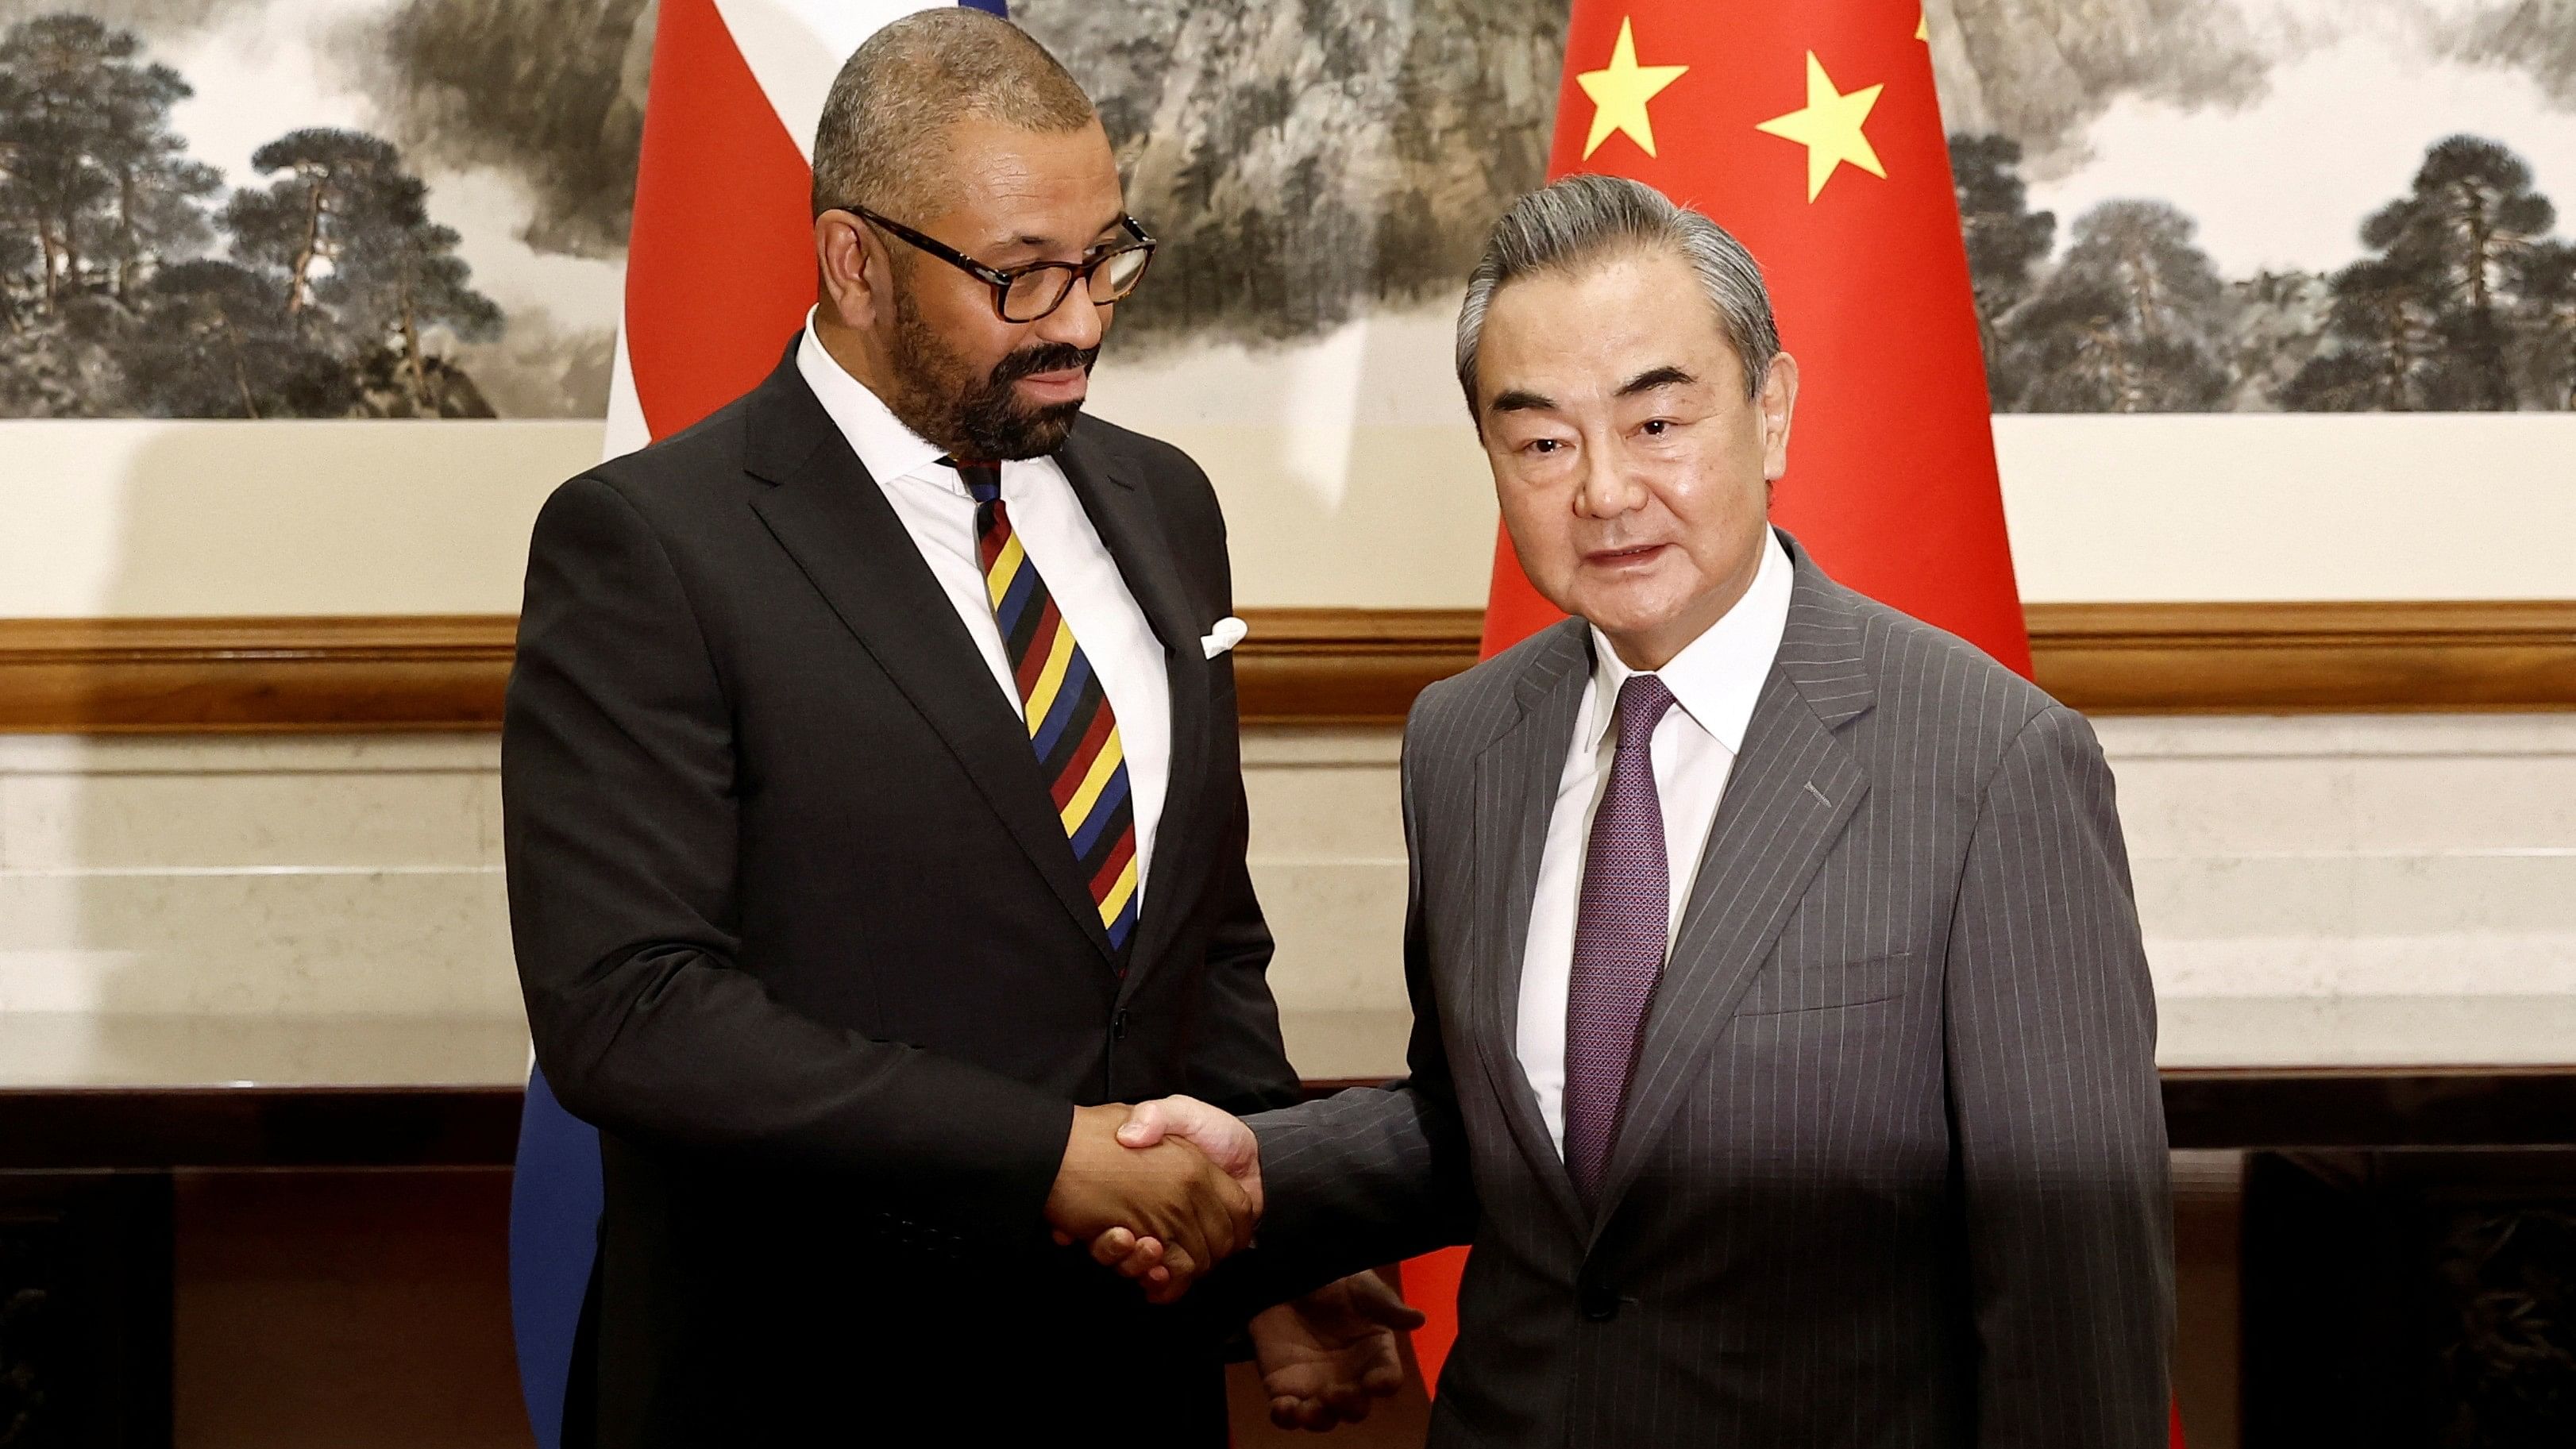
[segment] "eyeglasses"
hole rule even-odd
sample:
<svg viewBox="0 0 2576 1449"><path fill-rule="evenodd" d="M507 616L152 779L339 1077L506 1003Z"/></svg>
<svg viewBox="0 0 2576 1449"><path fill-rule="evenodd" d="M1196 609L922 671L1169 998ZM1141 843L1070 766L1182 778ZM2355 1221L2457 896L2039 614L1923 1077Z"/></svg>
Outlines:
<svg viewBox="0 0 2576 1449"><path fill-rule="evenodd" d="M1141 280L1158 244L1131 216L1121 215L1118 223L1133 239L1077 263L1046 261L1005 269L990 267L930 237L860 206L841 207L907 243L992 286L996 311L1005 322L1028 323L1043 319L1060 306L1077 282L1087 283L1091 301L1104 306L1130 296Z"/></svg>

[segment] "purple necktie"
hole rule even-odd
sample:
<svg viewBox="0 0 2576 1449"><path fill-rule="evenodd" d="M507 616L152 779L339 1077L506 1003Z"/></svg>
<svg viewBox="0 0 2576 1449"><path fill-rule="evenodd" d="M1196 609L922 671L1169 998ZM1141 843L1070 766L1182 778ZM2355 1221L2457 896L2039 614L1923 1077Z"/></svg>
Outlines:
<svg viewBox="0 0 2576 1449"><path fill-rule="evenodd" d="M1565 1160L1584 1203L1596 1207L1643 1023L1667 954L1670 904L1666 843L1652 760L1651 734L1676 699L1654 674L1636 674L1621 685L1617 707L1618 740L1609 783L1591 827L1582 882L1569 989L1565 1086L1563 1100Z"/></svg>

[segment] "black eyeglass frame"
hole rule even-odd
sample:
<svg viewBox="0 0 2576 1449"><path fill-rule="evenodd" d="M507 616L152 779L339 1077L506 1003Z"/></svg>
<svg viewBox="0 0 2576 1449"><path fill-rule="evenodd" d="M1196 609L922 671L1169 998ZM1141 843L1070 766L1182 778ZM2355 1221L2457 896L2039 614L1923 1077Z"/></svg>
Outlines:
<svg viewBox="0 0 2576 1449"><path fill-rule="evenodd" d="M929 236L860 206L848 205L840 208L991 286L996 314L1005 322L1024 324L1040 321L1062 306L1076 285L1088 287L1094 274L1103 266L1124 255L1142 251L1146 259L1117 300L1123 300L1141 281L1159 244L1131 215L1122 213L1117 222L1135 239L1131 244L1115 246L1081 263L1040 261L1006 269L991 267ZM1008 291L1023 277L1046 271L1067 273L1067 281L1052 303L1028 317L1011 317L1007 304Z"/></svg>

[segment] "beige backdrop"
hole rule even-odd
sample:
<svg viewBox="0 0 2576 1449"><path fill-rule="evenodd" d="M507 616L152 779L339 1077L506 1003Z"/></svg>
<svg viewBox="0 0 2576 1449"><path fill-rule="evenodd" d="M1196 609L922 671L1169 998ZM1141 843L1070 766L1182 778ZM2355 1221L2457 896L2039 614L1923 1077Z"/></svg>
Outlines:
<svg viewBox="0 0 2576 1449"><path fill-rule="evenodd" d="M550 487L597 457L601 427L591 422L0 422L0 616L507 612L515 609L527 526ZM2005 415L1994 422L2024 596L2033 601L2576 597L2576 415ZM1101 367L1094 410L1188 447L1213 476L1228 507L1240 602L1248 606L1471 607L1482 603L1495 511L1449 370L1446 312L1363 321L1319 343L1253 353L1231 345Z"/></svg>

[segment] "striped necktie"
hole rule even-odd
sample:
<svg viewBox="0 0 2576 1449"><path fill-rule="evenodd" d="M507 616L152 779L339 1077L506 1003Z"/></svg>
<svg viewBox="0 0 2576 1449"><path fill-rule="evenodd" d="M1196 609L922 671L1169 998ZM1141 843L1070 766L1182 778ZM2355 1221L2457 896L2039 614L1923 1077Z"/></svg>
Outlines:
<svg viewBox="0 0 2576 1449"><path fill-rule="evenodd" d="M1102 683L1021 544L1000 494L1000 465L988 462L956 462L955 467L975 501L980 562L1006 654L1022 704L1026 728L1062 825L1112 948L1123 953L1138 918L1137 842L1129 778L1117 723Z"/></svg>

